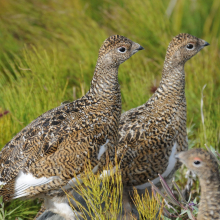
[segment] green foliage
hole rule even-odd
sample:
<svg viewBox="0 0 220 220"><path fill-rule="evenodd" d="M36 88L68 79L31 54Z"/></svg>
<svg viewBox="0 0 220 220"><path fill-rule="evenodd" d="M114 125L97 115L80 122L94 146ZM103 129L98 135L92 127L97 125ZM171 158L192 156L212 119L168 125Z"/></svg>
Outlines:
<svg viewBox="0 0 220 220"><path fill-rule="evenodd" d="M182 32L187 32L208 41L211 44L186 64L187 125L190 132L190 147L203 147L205 143L219 150L220 146L219 140L220 136L219 117L220 71L219 67L220 49L220 0L202 0L198 1L184 0L135 0L104 1L66 0L55 1L45 0L40 1L10 0L1 0L0 5L0 113L7 109L10 113L0 117L0 149L4 146L14 135L38 116L66 100L74 100L82 96L89 88L98 55L98 50L105 38L112 34L122 34L139 43L145 47L145 51L133 57L119 68L119 81L121 85L123 111L127 110L140 105L147 101L152 94L152 88L159 85L164 58L167 46L172 37ZM205 120L203 126L200 113L201 95L202 88L206 84L203 94L203 112ZM30 210L36 212L37 208L30 203L24 203L30 206ZM206 131L206 136L204 136L204 124ZM179 183L184 182L180 177ZM15 211L22 210L21 206ZM17 204L17 200L11 204Z"/></svg>
<svg viewBox="0 0 220 220"><path fill-rule="evenodd" d="M196 220L195 215L199 214L198 213L198 205L196 199L196 197L192 202L191 199L191 195L188 200L187 202L185 197L182 193L180 189L177 184L173 181L173 185L175 186L177 196L175 196L173 190L172 191L166 182L161 175L159 175L161 184L163 189L164 193L159 189L150 181L151 184L153 189L154 190L160 195L164 202L164 207L162 207L163 211L164 217L165 220L167 219L174 218L178 220L187 219ZM155 196L159 202L158 196L156 194ZM165 216L168 216L168 218L166 217Z"/></svg>
<svg viewBox="0 0 220 220"><path fill-rule="evenodd" d="M23 201L17 200L12 203L3 204L3 199L4 198L0 197L0 220L12 220L19 219L17 220L31 219L30 217L32 216L32 220L37 213L36 210L40 208L40 204L35 201Z"/></svg>
<svg viewBox="0 0 220 220"><path fill-rule="evenodd" d="M86 219L86 215L95 220L97 219L101 220L110 219L117 219L117 216L121 213L122 209L122 192L123 190L121 177L120 172L117 165L113 168L111 164L108 167L109 170L105 172L101 175L99 174L95 174L92 172L90 164L85 167L86 169L85 174L80 176L80 178L83 184L80 184L80 180L76 177L77 182L78 186L74 188L77 193L82 196L86 203L87 209L80 203L70 194L66 193L69 199L74 200L81 212L84 219ZM72 206L73 210L75 208Z"/></svg>
<svg viewBox="0 0 220 220"><path fill-rule="evenodd" d="M119 78L122 90L123 110L124 111L142 104L152 95L151 88L159 85L165 52L168 44L174 35L184 31L206 39L211 45L186 63L186 95L188 107L188 126L194 125L194 132L193 139L197 139L196 147L204 144L204 138L200 115L200 99L202 87L207 84L204 94L204 112L208 129L208 141L213 146L219 147L219 126L217 122L219 118L219 70L218 66L219 54L219 44L218 40L219 34L219 7L218 0L200 2L187 0L177 1L173 8L169 6L170 1L153 0L143 1L139 0L126 2L120 1L86 3L85 1L44 1L37 4L33 1L19 1L12 0L1 2L0 13L1 17L0 24L1 43L0 78L0 108L9 110L13 114L12 125L14 131L6 138L1 139L0 146L4 145L13 135L39 115L65 100L72 100L78 98L88 90L98 54L98 50L104 39L111 34L122 34L136 41L145 47L144 53L133 57L120 67ZM3 128L7 133L10 128Z"/></svg>

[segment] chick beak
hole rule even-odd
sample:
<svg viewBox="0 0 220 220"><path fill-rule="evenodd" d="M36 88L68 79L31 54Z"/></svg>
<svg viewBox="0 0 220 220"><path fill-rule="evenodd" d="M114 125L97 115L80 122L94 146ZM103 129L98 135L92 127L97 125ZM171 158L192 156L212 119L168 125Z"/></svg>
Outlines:
<svg viewBox="0 0 220 220"><path fill-rule="evenodd" d="M207 42L205 42L204 46L206 46L211 45Z"/></svg>

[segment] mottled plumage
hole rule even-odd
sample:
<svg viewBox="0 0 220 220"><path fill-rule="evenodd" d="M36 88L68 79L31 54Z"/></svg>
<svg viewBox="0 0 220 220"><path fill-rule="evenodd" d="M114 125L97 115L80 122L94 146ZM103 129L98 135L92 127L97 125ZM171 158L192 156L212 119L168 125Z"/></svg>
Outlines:
<svg viewBox="0 0 220 220"><path fill-rule="evenodd" d="M180 160L180 161L186 165L188 169L194 172L199 178L201 189L201 196L199 206L199 210L197 220L215 220L220 219L220 205L219 207L220 199L220 175L217 161L213 155L203 149L193 149L186 152L182 152L175 156Z"/></svg>
<svg viewBox="0 0 220 220"><path fill-rule="evenodd" d="M169 45L165 59L162 75L162 79L158 88L151 98L143 105L125 112L121 117L119 128L119 144L117 148L117 155L120 160L121 157L121 166L122 178L125 188L133 186L140 190L144 190L145 188L150 186L148 179L154 182L155 184L159 182L158 174L162 174L163 178L171 178L175 170L179 167L174 156L176 152L185 151L188 149L186 126L186 109L185 86L185 82L184 63L200 51L203 47L209 44L202 40L188 34L180 34L173 39Z"/></svg>
<svg viewBox="0 0 220 220"><path fill-rule="evenodd" d="M147 187L151 187L147 179L159 184L158 174L161 174L168 182L172 178L173 174L181 164L176 162L175 155L176 152L186 151L188 148L186 126L186 109L185 86L185 81L184 64L204 47L209 43L188 34L178 34L170 43L166 55L162 75L162 79L159 87L152 97L143 105L123 113L120 120L119 129L119 144L116 148L117 152L117 157L120 161L121 174L124 187L123 198L123 203L124 207L129 213L132 209L131 205L132 201L128 191L133 190L133 185L137 188L139 193L143 193Z"/></svg>
<svg viewBox="0 0 220 220"><path fill-rule="evenodd" d="M0 182L4 185L0 192L5 201L15 198L24 197L40 196L44 197L48 193L51 197L53 194L53 190L60 189L61 186L70 187L68 183L76 175L83 173L85 164L88 158L95 173L98 168L101 157L104 156L106 151L110 153L118 141L118 129L121 112L121 102L120 87L118 81L118 69L119 65L129 58L139 50L144 49L140 45L122 36L116 35L108 38L101 47L90 89L85 96L71 103L64 104L41 115L27 126L20 132L8 143L5 146L0 153Z"/></svg>

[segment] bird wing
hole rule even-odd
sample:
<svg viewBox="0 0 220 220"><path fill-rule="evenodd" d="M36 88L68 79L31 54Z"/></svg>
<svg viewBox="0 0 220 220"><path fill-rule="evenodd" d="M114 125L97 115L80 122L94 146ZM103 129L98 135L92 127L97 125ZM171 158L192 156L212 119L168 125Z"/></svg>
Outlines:
<svg viewBox="0 0 220 220"><path fill-rule="evenodd" d="M132 109L122 114L119 127L119 142L117 152L118 159L121 160L121 166L124 181L131 185L137 183L139 178L146 178L146 181L153 178L159 174L157 173L163 173L167 166L168 160L164 156L170 153L166 151L168 151L168 146L173 146L175 138L177 134L173 125L175 115L172 115L165 111L164 110L163 115L155 115L156 109L152 110L143 105L137 108Z"/></svg>
<svg viewBox="0 0 220 220"><path fill-rule="evenodd" d="M78 131L86 127L85 123L82 125L83 121L82 119L89 116L82 110L87 109L86 112L93 111L87 107L89 101L84 98L79 99L74 102L62 105L47 112L43 114L36 119L23 129L8 143L5 146L0 153L0 180L3 184L13 179L17 176L20 169L27 170L31 165L33 163L57 151L58 148L65 138L71 134L76 133L75 137L77 137ZM95 117L91 114L89 115L90 121ZM90 131L94 129L91 127Z"/></svg>
<svg viewBox="0 0 220 220"><path fill-rule="evenodd" d="M86 167L86 163L92 167L94 173L98 168L98 157L97 153L99 148L99 144L104 142L106 135L103 131L107 131L105 123L101 126L94 125L95 129L95 133L87 132L75 131L74 133L70 133L59 145L56 151L50 154L48 154L34 162L30 166L28 172L23 172L23 170L20 170L14 181L10 181L0 190L0 194L4 197L5 200L10 200L11 198L28 197L40 193L59 188L66 185L69 181L71 185L72 183L77 184L75 177L81 175ZM91 146L89 145L90 141L94 140L96 135L98 138L98 142L93 142ZM9 189L10 185L14 186Z"/></svg>

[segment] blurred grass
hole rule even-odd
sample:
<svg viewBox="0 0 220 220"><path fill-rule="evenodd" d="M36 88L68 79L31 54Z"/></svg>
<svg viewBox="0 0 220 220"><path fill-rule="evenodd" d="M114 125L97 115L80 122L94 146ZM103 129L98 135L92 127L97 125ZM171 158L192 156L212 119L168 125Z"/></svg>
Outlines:
<svg viewBox="0 0 220 220"><path fill-rule="evenodd" d="M0 111L9 110L10 113L0 118L0 149L4 146L16 133L42 113L58 105L65 100L73 100L82 96L89 88L98 55L98 50L102 43L109 35L116 34L124 35L145 47L145 51L133 57L119 68L119 80L121 84L123 111L133 108L146 102L151 95L151 88L159 85L164 58L168 44L173 37L181 32L186 32L209 41L211 45L187 62L186 69L187 126L193 130L192 138L195 147L203 147L205 142L219 150L220 146L219 142L220 134L219 122L220 72L219 64L220 54L220 0L163 0L117 0L94 1L78 0L52 0L29 1L21 0L0 0ZM204 91L204 111L207 141L205 140L200 111L201 91L205 84L207 85Z"/></svg>

